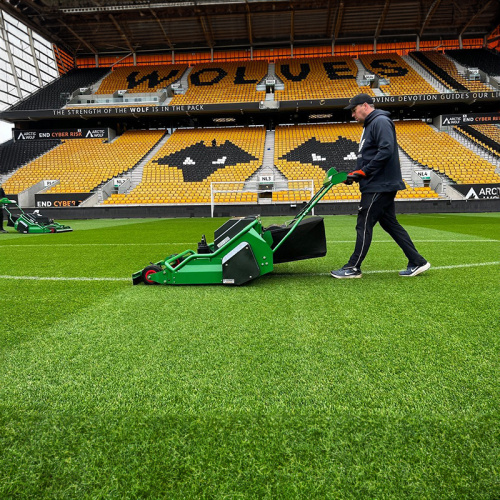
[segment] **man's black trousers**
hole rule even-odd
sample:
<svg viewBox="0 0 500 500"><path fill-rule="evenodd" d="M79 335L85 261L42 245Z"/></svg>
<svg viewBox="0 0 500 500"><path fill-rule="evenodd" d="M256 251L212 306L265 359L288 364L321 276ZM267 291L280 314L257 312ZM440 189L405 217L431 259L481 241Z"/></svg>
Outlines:
<svg viewBox="0 0 500 500"><path fill-rule="evenodd" d="M374 226L378 222L381 226L394 240L402 249L408 260L408 265L413 266L418 266L426 264L426 259L421 256L416 249L407 231L401 226L396 217L395 206L394 200L397 192L370 193L362 193L358 214L356 229L357 235L355 249L347 265L347 266L360 268L363 261L366 256L371 244Z"/></svg>

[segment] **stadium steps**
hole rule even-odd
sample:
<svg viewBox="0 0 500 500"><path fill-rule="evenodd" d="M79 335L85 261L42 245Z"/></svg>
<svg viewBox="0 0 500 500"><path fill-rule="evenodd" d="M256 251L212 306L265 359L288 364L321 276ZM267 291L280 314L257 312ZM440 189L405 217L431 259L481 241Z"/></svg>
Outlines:
<svg viewBox="0 0 500 500"><path fill-rule="evenodd" d="M189 86L188 78L193 68L194 67L190 66L185 71L177 83L179 83L181 88L181 93L184 94L188 90Z"/></svg>
<svg viewBox="0 0 500 500"><path fill-rule="evenodd" d="M274 180L274 189L284 189L288 187L288 182L286 178L274 165L274 156L275 134L274 130L271 131L267 130L264 147L264 153L262 166L245 182L244 191L251 191L255 190L255 185L259 180L260 176L267 175L273 176Z"/></svg>
<svg viewBox="0 0 500 500"><path fill-rule="evenodd" d="M466 137L454 129L445 130L448 135L449 135L458 142L466 147L470 150L475 154L479 156L486 161L494 165L495 165L497 171L500 167L500 158L492 154L478 143Z"/></svg>
<svg viewBox="0 0 500 500"><path fill-rule="evenodd" d="M407 153L399 146L399 155L401 170L402 175L403 179L410 188L416 188L421 187L424 185L423 181L416 183L413 179L413 172L416 170L422 170L426 167L423 167L407 155ZM442 193L437 193L440 199L446 199L446 196ZM448 182L443 179L443 183L449 184L448 180Z"/></svg>
<svg viewBox="0 0 500 500"><path fill-rule="evenodd" d="M360 59L356 58L353 59L358 69L358 71L356 77L356 81L357 85L361 87L364 74L367 73L371 73L363 64ZM375 91L376 90L372 88L372 90L374 90ZM378 88L377 91L378 89L380 93L380 91Z"/></svg>
<svg viewBox="0 0 500 500"><path fill-rule="evenodd" d="M399 147L398 150L402 176L404 181L411 187L415 187L415 183L413 182L412 175L413 170L419 166Z"/></svg>
<svg viewBox="0 0 500 500"><path fill-rule="evenodd" d="M142 182L143 172L144 167L150 160L168 140L171 135L166 133L160 140L138 164L120 176L117 177L122 178L128 178L131 182L129 187L124 194L128 194ZM98 201L97 205L101 205L104 200L103 192L102 188L105 183L104 183L97 188Z"/></svg>
<svg viewBox="0 0 500 500"><path fill-rule="evenodd" d="M91 93L94 94L96 93L104 79L110 75L111 71L111 68L110 71L107 73L101 78L95 82L90 86Z"/></svg>
<svg viewBox="0 0 500 500"><path fill-rule="evenodd" d="M285 87L283 82L276 74L275 67L275 63L270 62L268 65L268 69L267 73L257 85L256 88L257 91L266 91L266 79L275 79L275 90L284 90ZM266 100L274 100L274 94L266 94Z"/></svg>
<svg viewBox="0 0 500 500"><path fill-rule="evenodd" d="M17 170L18 169L15 169L11 170L6 173L0 174L0 185L4 184Z"/></svg>
<svg viewBox="0 0 500 500"><path fill-rule="evenodd" d="M454 64L456 68L459 75L466 80L468 80L467 75L467 67L463 65L455 59L445 52L443 56L447 59L453 64ZM490 84L491 83L486 82L482 82L485 86L489 87L492 91L499 90Z"/></svg>
<svg viewBox="0 0 500 500"><path fill-rule="evenodd" d="M406 55L401 58L411 67L428 83L440 93L447 93L451 91L441 83L413 58L409 55Z"/></svg>

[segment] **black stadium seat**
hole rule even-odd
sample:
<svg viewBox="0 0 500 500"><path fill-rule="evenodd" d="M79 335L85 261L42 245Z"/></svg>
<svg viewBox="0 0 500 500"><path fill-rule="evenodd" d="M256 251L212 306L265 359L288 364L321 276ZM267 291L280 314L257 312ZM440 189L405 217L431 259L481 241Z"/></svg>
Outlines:
<svg viewBox="0 0 500 500"><path fill-rule="evenodd" d="M109 72L109 68L94 68L90 69L74 69L65 74L48 85L40 89L36 92L16 105L10 108L9 111L48 109L59 109L66 105L66 96L79 88L88 87L100 79Z"/></svg>
<svg viewBox="0 0 500 500"><path fill-rule="evenodd" d="M480 69L491 76L500 76L500 53L491 51L484 49L457 49L455 50L447 50L445 53L466 67L472 67Z"/></svg>
<svg viewBox="0 0 500 500"><path fill-rule="evenodd" d="M421 63L430 70L443 81L451 88L457 91L469 91L466 87L457 81L453 78L445 71L428 58L425 54L419 51L410 52L410 56L414 58L417 62Z"/></svg>
<svg viewBox="0 0 500 500"><path fill-rule="evenodd" d="M50 139L46 140L26 141L18 141L10 140L0 145L0 173L6 173L16 169L28 163L37 157L41 156L61 143L61 140L57 139Z"/></svg>

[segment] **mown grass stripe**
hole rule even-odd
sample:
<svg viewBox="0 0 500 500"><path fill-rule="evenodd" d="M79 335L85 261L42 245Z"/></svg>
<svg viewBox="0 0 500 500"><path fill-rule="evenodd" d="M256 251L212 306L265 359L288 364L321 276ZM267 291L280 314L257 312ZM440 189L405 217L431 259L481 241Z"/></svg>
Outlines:
<svg viewBox="0 0 500 500"><path fill-rule="evenodd" d="M51 281L128 281L132 278L118 277L53 277L31 276L22 276L0 275L0 279L30 280ZM439 270L465 268L499 265L500 261L493 262L475 263L444 266L434 266L429 270ZM329 275L329 273L284 273L276 272L273 276L287 276L291 275L298 276L320 276ZM374 270L372 271L364 271L364 274L395 273L400 270Z"/></svg>

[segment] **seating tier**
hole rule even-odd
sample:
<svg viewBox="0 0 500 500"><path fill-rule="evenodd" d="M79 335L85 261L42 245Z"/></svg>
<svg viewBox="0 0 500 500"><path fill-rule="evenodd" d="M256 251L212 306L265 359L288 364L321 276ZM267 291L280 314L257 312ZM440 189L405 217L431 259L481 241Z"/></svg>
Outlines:
<svg viewBox="0 0 500 500"><path fill-rule="evenodd" d="M153 131L136 130L128 131L111 143L103 143L102 139L76 139L63 141L62 144L16 171L4 184L5 191L10 194L17 194L43 180L55 180L60 182L46 192L49 193L74 193L89 192L103 182L123 173L133 167L147 154L163 135L165 131Z"/></svg>

